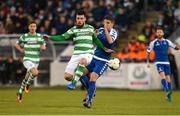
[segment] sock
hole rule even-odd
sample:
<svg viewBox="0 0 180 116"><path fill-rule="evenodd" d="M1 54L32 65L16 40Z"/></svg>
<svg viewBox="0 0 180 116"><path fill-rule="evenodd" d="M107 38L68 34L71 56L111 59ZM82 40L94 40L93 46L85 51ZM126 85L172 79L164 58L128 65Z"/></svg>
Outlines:
<svg viewBox="0 0 180 116"><path fill-rule="evenodd" d="M35 77L31 74L33 73L30 73L29 77L26 83L27 85L31 85L33 82Z"/></svg>
<svg viewBox="0 0 180 116"><path fill-rule="evenodd" d="M21 95L24 90L24 86L25 88L26 82L28 80L24 79L23 80L20 87L19 92Z"/></svg>
<svg viewBox="0 0 180 116"><path fill-rule="evenodd" d="M172 90L171 83L172 82L167 82L168 86L168 89L171 91Z"/></svg>
<svg viewBox="0 0 180 116"><path fill-rule="evenodd" d="M83 76L80 78L80 82L84 85L87 90L88 90L89 86L88 82L89 84L89 77L87 76Z"/></svg>
<svg viewBox="0 0 180 116"><path fill-rule="evenodd" d="M76 72L75 70L75 74L72 81L75 85L83 74L84 68L85 70L85 65L79 64L77 67Z"/></svg>
<svg viewBox="0 0 180 116"><path fill-rule="evenodd" d="M170 90L168 88L168 84L166 80L164 79L162 79L161 82L163 86L163 87L165 90L166 91Z"/></svg>
<svg viewBox="0 0 180 116"><path fill-rule="evenodd" d="M92 100L94 96L96 89L96 82L92 81L89 82L88 96L89 97L88 102L92 102Z"/></svg>

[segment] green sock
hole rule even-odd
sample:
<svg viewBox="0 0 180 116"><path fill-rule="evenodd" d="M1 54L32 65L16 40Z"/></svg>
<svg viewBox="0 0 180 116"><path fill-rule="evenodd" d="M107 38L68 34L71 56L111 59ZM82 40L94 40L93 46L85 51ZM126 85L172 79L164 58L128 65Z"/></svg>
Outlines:
<svg viewBox="0 0 180 116"><path fill-rule="evenodd" d="M29 77L26 83L27 85L31 85L33 82L35 77L30 73Z"/></svg>
<svg viewBox="0 0 180 116"><path fill-rule="evenodd" d="M73 77L72 83L76 84L80 78L83 74L84 68L85 70L85 65L79 64L77 67L77 68Z"/></svg>
<svg viewBox="0 0 180 116"><path fill-rule="evenodd" d="M27 80L25 79L23 79L23 80L20 87L19 92L21 95L24 90L24 88L26 84Z"/></svg>

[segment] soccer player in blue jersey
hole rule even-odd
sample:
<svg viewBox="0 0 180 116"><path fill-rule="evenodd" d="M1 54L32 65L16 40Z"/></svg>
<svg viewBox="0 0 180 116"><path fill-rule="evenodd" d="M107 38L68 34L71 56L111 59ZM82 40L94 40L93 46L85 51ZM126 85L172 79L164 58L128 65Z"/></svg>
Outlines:
<svg viewBox="0 0 180 116"><path fill-rule="evenodd" d="M164 38L164 33L162 28L160 27L159 26L156 30L156 34L157 38L151 42L150 43L150 44L147 50L147 64L149 68L149 55L152 49L153 50L155 51L155 62L156 66L161 78L161 82L163 87L166 92L166 98L170 103L172 100L171 93L172 95L171 81L170 74L171 76L170 65L168 58L168 51L169 47L176 49L174 50L179 50L180 46L178 45L173 44L170 40Z"/></svg>
<svg viewBox="0 0 180 116"><path fill-rule="evenodd" d="M90 108L92 107L92 100L96 90L96 81L103 73L103 72L107 70L108 66L108 61L111 57L111 53L108 53L106 52L102 49L98 47L97 47L94 54L93 58L91 62L86 68L84 72L84 75L85 75L89 74L89 78L88 76L83 76L80 78L80 81L86 86L87 92L87 98L84 104L85 107ZM97 31L97 35L99 39L103 44L106 48L111 49L112 49L115 47L115 43L117 36L117 31L113 28L114 26L115 21L114 20L111 16L105 16L104 21L103 20L104 27L99 28ZM70 89L74 89L76 84L72 83L68 85L69 90Z"/></svg>

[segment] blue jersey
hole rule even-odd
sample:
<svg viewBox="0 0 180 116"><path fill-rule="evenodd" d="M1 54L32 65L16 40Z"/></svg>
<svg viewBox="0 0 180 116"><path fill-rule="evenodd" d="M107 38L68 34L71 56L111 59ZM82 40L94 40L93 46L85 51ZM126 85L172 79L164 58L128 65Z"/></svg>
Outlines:
<svg viewBox="0 0 180 116"><path fill-rule="evenodd" d="M117 37L117 31L116 30L112 28L109 33L110 33L111 39L112 37L113 43L111 44L109 44L105 34L105 32L104 28L100 27L102 28L99 28L99 32L100 34L98 36L99 39L103 44L106 48L113 49L115 46L115 41ZM102 49L98 47L97 47L94 54L94 58L101 60L101 59L104 60L102 59L106 60L109 60L111 56L111 53L108 53L106 52Z"/></svg>
<svg viewBox="0 0 180 116"><path fill-rule="evenodd" d="M149 48L148 46L147 52L151 53L149 52L153 49L155 53L155 58L156 64L169 64L168 53L169 46L170 47L174 48L177 46L170 41L171 40L166 39L158 40L160 39L156 39L151 42L150 43Z"/></svg>
<svg viewBox="0 0 180 116"><path fill-rule="evenodd" d="M106 72L106 70L108 67L108 60L110 59L111 55L111 53L107 53L102 49L97 47L95 51L95 53L91 62L87 67L87 68L89 71L90 72L95 72L100 76L102 75L105 70ZM115 29L111 29L109 33L110 33L111 38L113 39L113 43L111 44L109 44L104 31L104 28L100 28L99 30L100 34L99 33L98 37L105 47L111 49L115 47L115 41L117 37L117 31Z"/></svg>

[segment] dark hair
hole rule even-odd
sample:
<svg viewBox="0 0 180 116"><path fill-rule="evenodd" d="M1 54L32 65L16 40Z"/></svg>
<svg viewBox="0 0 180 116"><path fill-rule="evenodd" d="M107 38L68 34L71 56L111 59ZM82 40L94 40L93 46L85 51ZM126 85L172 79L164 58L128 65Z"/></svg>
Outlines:
<svg viewBox="0 0 180 116"><path fill-rule="evenodd" d="M157 26L156 28L156 32L158 30L162 30L164 29L160 26Z"/></svg>
<svg viewBox="0 0 180 116"><path fill-rule="evenodd" d="M104 19L109 20L112 22L115 22L115 18L114 20L113 16L107 15L104 17Z"/></svg>
<svg viewBox="0 0 180 116"><path fill-rule="evenodd" d="M28 24L28 25L32 24L36 24L36 25L38 24L34 21L30 21Z"/></svg>
<svg viewBox="0 0 180 116"><path fill-rule="evenodd" d="M85 14L84 10L80 9L82 10L77 10L76 12L76 16L79 15L85 15Z"/></svg>

